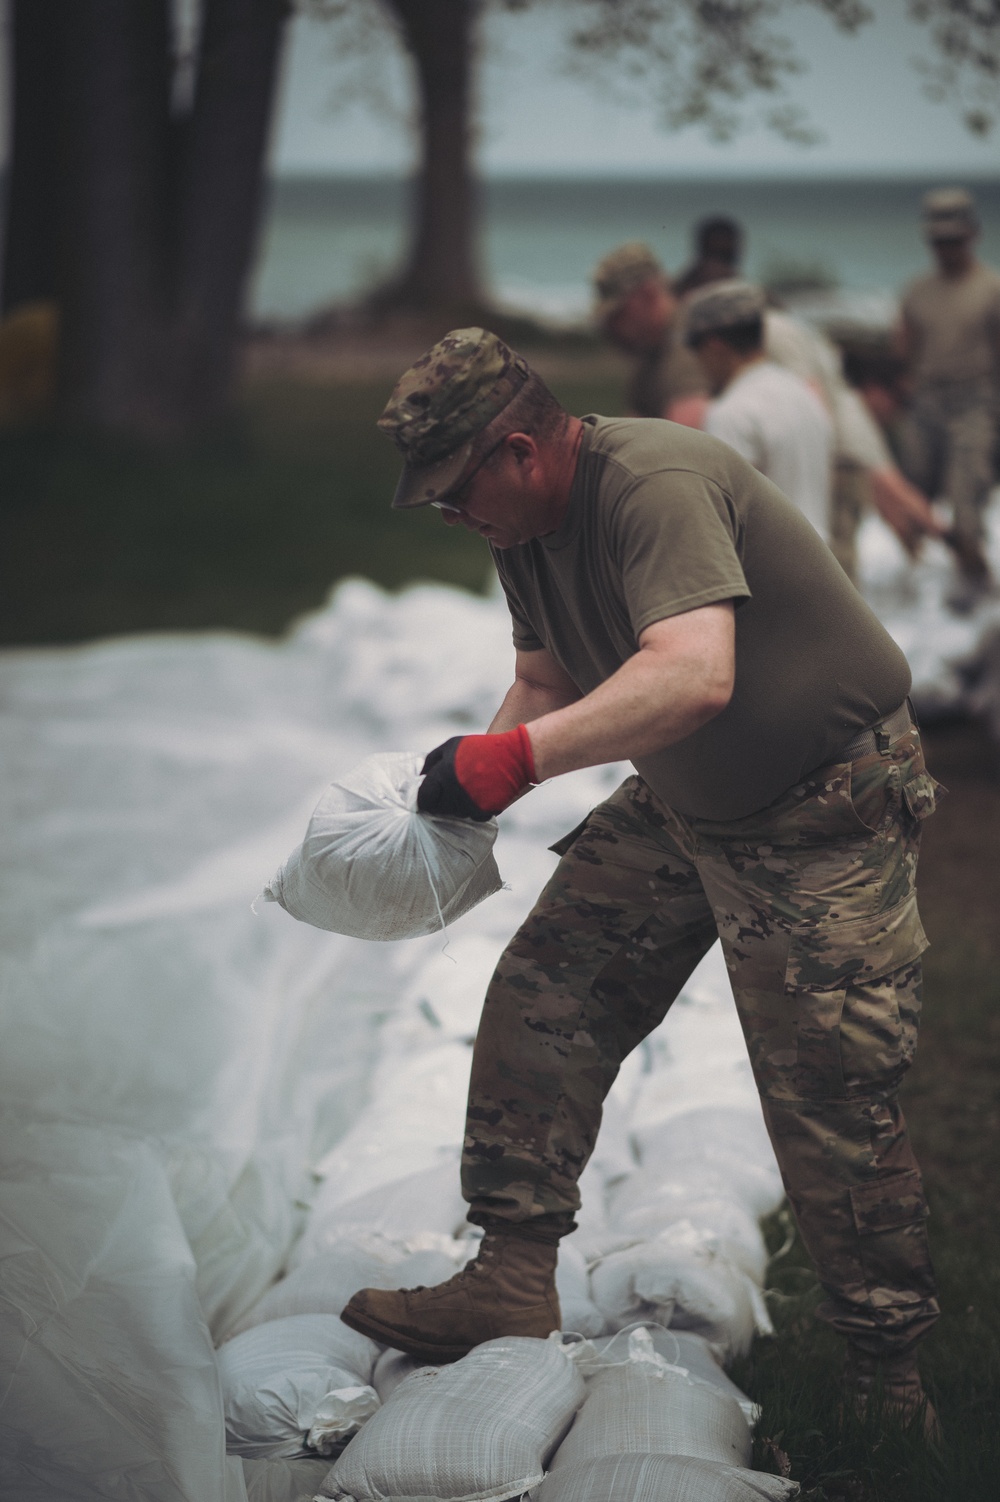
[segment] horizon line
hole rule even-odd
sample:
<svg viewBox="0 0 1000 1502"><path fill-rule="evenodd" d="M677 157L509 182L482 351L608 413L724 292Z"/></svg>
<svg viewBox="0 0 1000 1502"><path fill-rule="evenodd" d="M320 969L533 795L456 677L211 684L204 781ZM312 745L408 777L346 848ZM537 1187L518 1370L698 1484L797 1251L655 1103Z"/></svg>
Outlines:
<svg viewBox="0 0 1000 1502"><path fill-rule="evenodd" d="M739 170L656 168L636 172L608 166L597 170L583 170L574 168L518 171L511 169L482 171L473 175L476 183L520 182L580 182L641 183L671 181L696 183L753 181L809 183L838 182L886 182L915 183L950 181L959 182L1000 183L1000 167L991 170L856 168L827 167L807 171L800 168L764 167ZM416 171L396 168L350 168L294 167L268 170L265 177L272 182L340 180L379 181L406 183L416 178Z"/></svg>

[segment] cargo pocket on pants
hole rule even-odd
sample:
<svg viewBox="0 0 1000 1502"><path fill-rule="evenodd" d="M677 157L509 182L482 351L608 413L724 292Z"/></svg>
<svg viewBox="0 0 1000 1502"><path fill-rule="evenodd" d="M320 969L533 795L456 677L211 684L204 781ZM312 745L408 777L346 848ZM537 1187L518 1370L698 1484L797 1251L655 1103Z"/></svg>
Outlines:
<svg viewBox="0 0 1000 1502"><path fill-rule="evenodd" d="M929 1213L919 1171L908 1169L850 1188L852 1210L859 1241L861 1261L869 1297L876 1307L916 1302L933 1292L934 1281L928 1249L925 1225Z"/></svg>
<svg viewBox="0 0 1000 1502"><path fill-rule="evenodd" d="M845 1098L846 1092L841 1026L850 989L866 993L866 1007L851 1008L855 1034L860 1020L870 1034L874 1059L871 1073L891 1074L893 1048L901 1049L903 1032L894 986L877 987L877 982L914 963L928 946L913 893L902 902L882 913L812 925L801 925L791 930L784 991L797 1000L794 1091L804 1098Z"/></svg>
<svg viewBox="0 0 1000 1502"><path fill-rule="evenodd" d="M905 806L913 820L921 822L935 812L938 798L946 794L948 790L934 779L927 771L922 771L908 781L902 788L902 795Z"/></svg>

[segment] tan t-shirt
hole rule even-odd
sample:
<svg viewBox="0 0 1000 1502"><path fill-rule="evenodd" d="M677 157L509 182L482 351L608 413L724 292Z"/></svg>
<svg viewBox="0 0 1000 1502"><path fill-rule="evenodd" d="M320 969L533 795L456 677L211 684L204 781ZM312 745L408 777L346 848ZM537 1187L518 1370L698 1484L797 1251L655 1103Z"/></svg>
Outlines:
<svg viewBox="0 0 1000 1502"><path fill-rule="evenodd" d="M853 734L900 706L910 687L910 672L904 656L855 590L821 538L781 492L728 446L705 434L662 420L585 417L583 439L566 519L553 535L492 553L513 617L515 646L521 651L547 649L584 695L594 689L636 652L641 631L655 621L726 599L737 601L735 693L725 711L680 743L635 761L636 769L667 803L688 815L718 820L739 818L768 805L813 769L834 759Z"/></svg>
<svg viewBox="0 0 1000 1502"><path fill-rule="evenodd" d="M1000 274L988 267L977 263L967 275L953 279L936 272L914 281L904 293L901 306L911 348L911 362L915 381L918 386L962 382L982 382L996 385L1000 363Z"/></svg>

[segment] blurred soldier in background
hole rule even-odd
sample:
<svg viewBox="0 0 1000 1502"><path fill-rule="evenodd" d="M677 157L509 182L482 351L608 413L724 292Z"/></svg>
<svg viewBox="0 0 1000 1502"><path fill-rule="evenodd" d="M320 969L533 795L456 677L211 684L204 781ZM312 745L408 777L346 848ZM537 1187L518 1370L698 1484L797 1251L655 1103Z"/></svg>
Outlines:
<svg viewBox="0 0 1000 1502"><path fill-rule="evenodd" d="M679 336L678 299L664 270L648 245L631 241L606 255L595 269L596 321L613 344L635 359L626 392L629 415L666 418L700 428L704 418L707 390L704 374L699 363Z"/></svg>
<svg viewBox="0 0 1000 1502"><path fill-rule="evenodd" d="M839 350L820 333L787 314L768 307L764 317L764 348L768 359L794 372L822 397L834 427L833 497L829 533L831 548L852 580L856 575L856 532L865 502L870 500L912 556L924 535L941 536L942 530L924 496L907 480L894 461L883 436L861 397L845 382ZM649 247L631 242L610 253L595 268L596 319L607 338L636 361L627 390L628 410L635 415L664 417L698 427L704 424L707 405L707 383L702 369L682 344L677 298L662 267Z"/></svg>
<svg viewBox="0 0 1000 1502"><path fill-rule="evenodd" d="M767 358L764 347L764 321L766 297L762 288L733 279L706 286L692 294L684 308L683 322L686 345L697 354L715 399L708 406L703 429L739 452L790 499L829 543L833 425L820 397L800 377Z"/></svg>
<svg viewBox="0 0 1000 1502"><path fill-rule="evenodd" d="M955 541L963 578L950 603L967 608L989 583L989 570L982 555L983 513L992 483L998 395L1000 391L1000 274L978 261L974 247L979 232L974 200L962 189L944 189L928 194L924 200L924 229L938 269L911 283L903 294L898 338L900 352L908 363L914 401L900 429L902 463L910 478L930 494L940 494L951 503Z"/></svg>
<svg viewBox="0 0 1000 1502"><path fill-rule="evenodd" d="M734 219L722 215L701 220L696 227L694 236L695 258L691 265L678 275L674 282L674 293L681 298L697 288L718 281L738 277L743 253L743 233L741 225Z"/></svg>

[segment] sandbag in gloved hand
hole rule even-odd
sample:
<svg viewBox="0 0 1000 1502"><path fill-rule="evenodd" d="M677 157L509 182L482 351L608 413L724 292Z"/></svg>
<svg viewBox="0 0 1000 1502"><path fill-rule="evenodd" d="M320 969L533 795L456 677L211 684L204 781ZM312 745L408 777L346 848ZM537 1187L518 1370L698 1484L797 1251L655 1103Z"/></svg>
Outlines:
<svg viewBox="0 0 1000 1502"><path fill-rule="evenodd" d="M526 727L522 724L506 733L452 737L428 753L422 768L424 778L417 793L417 809L425 814L442 817L459 817L484 822L504 809L537 780L531 743Z"/></svg>

